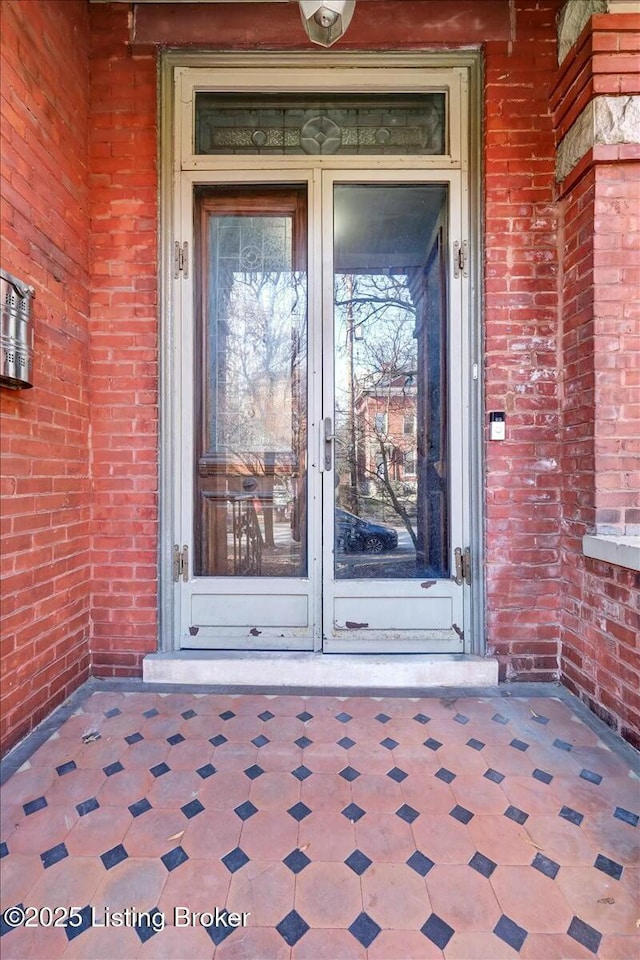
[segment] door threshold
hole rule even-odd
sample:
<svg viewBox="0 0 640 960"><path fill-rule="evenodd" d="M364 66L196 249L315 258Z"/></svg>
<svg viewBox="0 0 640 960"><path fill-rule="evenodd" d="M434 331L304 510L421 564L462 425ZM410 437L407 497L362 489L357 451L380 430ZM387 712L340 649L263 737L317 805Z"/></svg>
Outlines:
<svg viewBox="0 0 640 960"><path fill-rule="evenodd" d="M498 662L496 658L457 654L398 654L394 655L342 654L323 654L319 652L278 652L181 650L167 653L148 654L143 661L143 681L149 683L165 683L247 687L287 687L322 688L326 690L383 688L393 690L439 687L492 686L498 684Z"/></svg>

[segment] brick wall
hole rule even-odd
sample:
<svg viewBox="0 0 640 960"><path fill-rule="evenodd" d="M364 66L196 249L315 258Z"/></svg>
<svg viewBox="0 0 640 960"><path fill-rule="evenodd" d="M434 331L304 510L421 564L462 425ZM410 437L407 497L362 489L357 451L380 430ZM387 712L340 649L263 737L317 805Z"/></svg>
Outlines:
<svg viewBox="0 0 640 960"><path fill-rule="evenodd" d="M91 6L91 52L90 159L91 246L92 494L92 669L96 676L140 675L143 653L157 649L157 532L158 318L156 233L157 213L156 55L129 47L129 10L126 4Z"/></svg>
<svg viewBox="0 0 640 960"><path fill-rule="evenodd" d="M32 390L16 391L0 388L3 444L2 469L3 516L2 539L2 744L7 746L30 730L89 674L89 601L88 322L88 192L87 188L88 10L83 0L60 2L6 0L2 12L2 73L1 130L3 159L1 220L3 269L36 287L34 306L35 352Z"/></svg>
<svg viewBox="0 0 640 960"><path fill-rule="evenodd" d="M502 679L551 680L557 678L561 603L560 574L560 475L558 365L556 346L558 311L557 280L557 221L554 178L555 142L548 100L556 69L556 19L559 3L516 3L516 40L512 44L488 43L485 47L485 274L484 309L486 421L490 410L507 411L507 441L486 443L486 544L487 632L488 650L499 658Z"/></svg>

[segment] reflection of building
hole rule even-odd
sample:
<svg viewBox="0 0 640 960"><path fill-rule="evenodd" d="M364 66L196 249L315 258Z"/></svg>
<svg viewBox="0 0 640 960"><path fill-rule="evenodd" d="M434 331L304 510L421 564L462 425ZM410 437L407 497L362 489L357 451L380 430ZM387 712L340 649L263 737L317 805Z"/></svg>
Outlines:
<svg viewBox="0 0 640 960"><path fill-rule="evenodd" d="M400 373L382 379L376 384L359 392L355 399L355 423L357 442L357 476L360 489L368 493L372 479L379 478L414 486L416 478L417 444L416 429L417 389L415 373Z"/></svg>

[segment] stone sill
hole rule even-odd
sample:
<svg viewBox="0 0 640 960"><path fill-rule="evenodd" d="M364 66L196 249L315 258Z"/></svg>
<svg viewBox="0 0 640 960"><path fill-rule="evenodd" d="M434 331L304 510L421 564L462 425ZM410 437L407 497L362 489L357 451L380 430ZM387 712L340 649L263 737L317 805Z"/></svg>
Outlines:
<svg viewBox="0 0 640 960"><path fill-rule="evenodd" d="M583 536L583 554L588 557L634 570L640 571L640 536L625 536L603 535L594 534Z"/></svg>

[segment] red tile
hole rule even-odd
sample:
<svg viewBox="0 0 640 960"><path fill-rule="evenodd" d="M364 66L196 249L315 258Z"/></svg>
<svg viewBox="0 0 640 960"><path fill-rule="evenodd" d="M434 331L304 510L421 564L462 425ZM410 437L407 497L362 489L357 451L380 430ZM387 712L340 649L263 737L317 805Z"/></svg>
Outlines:
<svg viewBox="0 0 640 960"><path fill-rule="evenodd" d="M367 952L351 934L346 929L311 929L293 946L291 953L292 960L365 960ZM411 960L407 955L403 960Z"/></svg>
<svg viewBox="0 0 640 960"><path fill-rule="evenodd" d="M493 814L498 815L503 814L509 805L509 801L500 785L482 776L469 776L463 775L457 777L450 785L451 791L455 797L456 802L476 814Z"/></svg>
<svg viewBox="0 0 640 960"><path fill-rule="evenodd" d="M339 812L351 802L351 784L337 774L323 774L317 773L304 780L301 786L301 800L312 810L321 810L329 812Z"/></svg>
<svg viewBox="0 0 640 960"><path fill-rule="evenodd" d="M465 826L447 815L434 814L420 817L412 823L412 829L415 840L415 846L436 863L448 863L467 864L477 848L472 835L469 831L469 826Z"/></svg>
<svg viewBox="0 0 640 960"><path fill-rule="evenodd" d="M357 843L357 847L371 859L375 862L390 862L399 861L403 862L415 851L416 847L411 827L394 814L373 812L361 818L355 825Z"/></svg>
<svg viewBox="0 0 640 960"><path fill-rule="evenodd" d="M604 960L637 960L638 954L638 935L625 935L605 934L601 942L598 956Z"/></svg>
<svg viewBox="0 0 640 960"><path fill-rule="evenodd" d="M454 934L444 950L444 957L448 960L511 960L521 956L518 952L491 932L460 932ZM548 960L543 956L539 956L535 960Z"/></svg>
<svg viewBox="0 0 640 960"><path fill-rule="evenodd" d="M375 776L363 774L351 783L351 794L354 802L369 813L376 811L394 813L405 801L401 785L385 775L379 775Z"/></svg>
<svg viewBox="0 0 640 960"><path fill-rule="evenodd" d="M295 909L311 927L330 928L348 928L362 911L362 902L360 879L344 863L313 863L306 867L296 878Z"/></svg>
<svg viewBox="0 0 640 960"><path fill-rule="evenodd" d="M559 864L592 866L598 852L596 846L583 829L556 815L554 816L531 815L522 829L524 834L529 837L533 844L533 854L538 850Z"/></svg>
<svg viewBox="0 0 640 960"><path fill-rule="evenodd" d="M0 905L3 910L21 902L28 905L28 894L30 890L43 873L43 867L39 855L23 855L15 853L0 859Z"/></svg>
<svg viewBox="0 0 640 960"><path fill-rule="evenodd" d="M300 782L289 773L268 772L263 774L252 781L246 780L250 786L250 799L259 810L275 809L281 811L287 809L300 800Z"/></svg>
<svg viewBox="0 0 640 960"><path fill-rule="evenodd" d="M248 922L251 927L275 927L293 908L296 879L293 873L281 862L253 860L231 877L226 906L228 910L240 913L249 912Z"/></svg>
<svg viewBox="0 0 640 960"><path fill-rule="evenodd" d="M43 808L25 818L7 839L8 846L12 853L33 854L40 854L66 839L79 818L73 807L65 807L57 806Z"/></svg>
<svg viewBox="0 0 640 960"><path fill-rule="evenodd" d="M114 806L102 806L87 815L79 818L66 838L65 844L71 856L98 856L124 841L125 836L131 825L131 815L126 808Z"/></svg>
<svg viewBox="0 0 640 960"><path fill-rule="evenodd" d="M637 935L638 905L638 897L632 898L620 884L599 870L577 867L563 866L558 873L556 882L574 915L601 932L624 935Z"/></svg>
<svg viewBox="0 0 640 960"><path fill-rule="evenodd" d="M513 865L529 865L540 848L532 840L527 829L532 818L528 818L525 825L521 825L503 816L480 815L473 818L467 828L469 835L477 850L495 862Z"/></svg>
<svg viewBox="0 0 640 960"><path fill-rule="evenodd" d="M85 960L89 957L93 960L112 960L115 956L133 960L138 957L141 945L139 938L134 929L122 927L88 929L69 943L64 953L65 960Z"/></svg>
<svg viewBox="0 0 640 960"><path fill-rule="evenodd" d="M400 783L401 791L404 801L420 811L425 815L446 815L456 804L456 800L450 785L436 777L433 772L425 776L411 775Z"/></svg>
<svg viewBox="0 0 640 960"><path fill-rule="evenodd" d="M573 960L593 960L594 953L564 933L555 934L529 933L520 951L520 957L524 960L565 960L569 958ZM614 960L613 956L608 953L597 954L610 960ZM636 954L629 960L637 960Z"/></svg>
<svg viewBox="0 0 640 960"><path fill-rule="evenodd" d="M361 876L363 909L382 929L395 930L419 930L432 911L424 879L404 863L383 863L375 862Z"/></svg>
<svg viewBox="0 0 640 960"><path fill-rule="evenodd" d="M313 813L300 822L298 836L298 846L313 860L319 860L330 861L334 860L343 861L350 855L357 846L355 828L347 818L336 812L330 813L321 811Z"/></svg>
<svg viewBox="0 0 640 960"><path fill-rule="evenodd" d="M433 910L436 914L457 932L485 931L492 930L502 913L494 892L486 878L467 865L436 864L426 876L426 885Z"/></svg>
<svg viewBox="0 0 640 960"><path fill-rule="evenodd" d="M79 798L80 802L95 795L101 806L113 806L120 805L126 807L147 795L154 782L154 778L147 768L126 767L123 771L110 777L103 776L103 780L99 789L93 793L84 791L84 795ZM89 773L94 771L79 771L79 773Z"/></svg>
<svg viewBox="0 0 640 960"><path fill-rule="evenodd" d="M190 857L220 859L239 845L242 823L235 813L231 810L207 811L207 816L199 815L188 821L182 817L182 827L185 831L179 843Z"/></svg>
<svg viewBox="0 0 640 960"><path fill-rule="evenodd" d="M85 898L95 906L97 920L103 921L106 908L112 912L123 911L128 908L146 911L156 907L169 873L160 860L142 857L136 858L130 857L108 871L103 871L103 876L92 897Z"/></svg>
<svg viewBox="0 0 640 960"><path fill-rule="evenodd" d="M259 812L243 823L239 845L249 857L264 860L281 860L297 847L298 835L298 823L288 814L284 811L275 812L270 810Z"/></svg>
<svg viewBox="0 0 640 960"><path fill-rule="evenodd" d="M188 822L179 810L156 810L152 809L133 819L129 813L130 825L124 837L123 843L130 857L160 857L176 846L178 842L185 844L180 840L171 840L174 836L188 830ZM105 846L101 852L111 847ZM90 814L88 819L95 814Z"/></svg>
<svg viewBox="0 0 640 960"><path fill-rule="evenodd" d="M157 778L146 794L149 800L154 808L177 809L194 799L204 788L205 781L194 771L170 770L169 772Z"/></svg>
<svg viewBox="0 0 640 960"><path fill-rule="evenodd" d="M442 951L422 934L416 930L383 930L368 948L367 954L368 960L435 960L443 957Z"/></svg>
<svg viewBox="0 0 640 960"><path fill-rule="evenodd" d="M501 907L501 911L527 931L541 933L566 933L572 919L573 915L556 882L530 866L511 866L499 865L489 878Z"/></svg>
<svg viewBox="0 0 640 960"><path fill-rule="evenodd" d="M168 926L147 940L145 944L141 946L137 955L142 960L191 960L212 960L215 946L204 928L198 925L194 927L179 928ZM124 954L122 960L129 959Z"/></svg>
<svg viewBox="0 0 640 960"><path fill-rule="evenodd" d="M2 803L10 805L21 805L33 799L46 794L48 787L59 777L52 767L29 767L22 768L5 783L2 788Z"/></svg>
<svg viewBox="0 0 640 960"><path fill-rule="evenodd" d="M157 904L158 908L165 916L168 923L174 924L174 912L177 907L187 907L190 911L211 912L217 907L225 907L231 878L231 874L217 858L191 858L167 875ZM184 838L179 843L186 849Z"/></svg>
<svg viewBox="0 0 640 960"><path fill-rule="evenodd" d="M257 960L257 958L269 958L269 960L289 960L290 954L290 948L276 931L269 928L249 927L246 929L235 931L216 948L215 960Z"/></svg>
<svg viewBox="0 0 640 960"><path fill-rule="evenodd" d="M48 906L81 907L88 903L96 903L94 896L97 887L104 877L104 867L99 859L88 856L70 857L58 862L42 872L37 881L29 890L28 897L24 902L31 906L40 907Z"/></svg>

